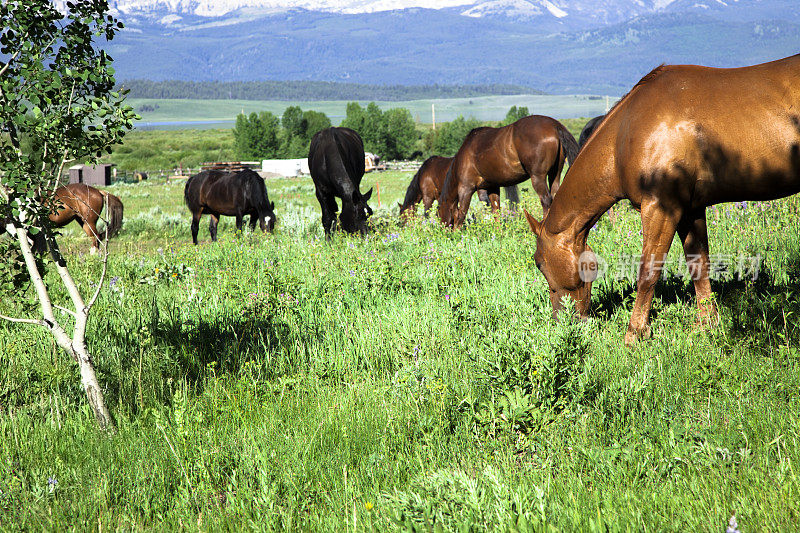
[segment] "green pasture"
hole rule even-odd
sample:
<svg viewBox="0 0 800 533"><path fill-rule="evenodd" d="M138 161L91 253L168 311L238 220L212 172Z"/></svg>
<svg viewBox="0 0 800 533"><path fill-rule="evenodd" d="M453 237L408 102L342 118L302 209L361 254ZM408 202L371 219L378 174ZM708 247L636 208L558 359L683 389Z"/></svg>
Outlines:
<svg viewBox="0 0 800 533"><path fill-rule="evenodd" d="M219 243L210 243L204 218L198 247L192 246L182 183L155 179L107 188L125 203L125 224L111 247L106 286L92 315L89 343L118 431L111 436L98 431L83 394L75 366L40 329L0 323L0 530L77 530L551 531L723 531L734 512L741 531L793 531L800 525L800 385L799 314L800 199L723 206L709 210L710 243L717 262L731 266L713 283L723 322L709 330L696 327L692 286L680 268L680 247L671 250L672 273L659 282L653 316L654 338L628 350L622 342L635 293L633 281L615 276L613 270L641 251L639 215L621 203L589 234L590 245L609 263L609 274L594 287L592 317L586 322L552 318L546 284L533 263L534 240L523 218L507 211L497 220L473 199L471 223L455 233L421 217L401 226L396 209L411 172L368 173L361 188L380 187L372 198L374 231L366 238L339 236L326 243L310 178L267 180L278 219L275 234L235 234L231 218L222 220ZM91 289L102 267L77 225L62 230L70 264L83 292ZM762 257L758 278L739 279L735 271L740 258ZM0 299L0 314L22 314L8 294ZM538 214L538 202L524 186L523 204Z"/></svg>
<svg viewBox="0 0 800 533"><path fill-rule="evenodd" d="M391 102L375 102L384 110L392 108L407 108L418 122L432 123L432 103L435 107L437 122L451 121L461 115L485 121L498 121L503 119L511 106L527 106L532 114L541 114L557 118L590 117L604 113L606 109L606 97L585 95L507 95L466 98L419 100ZM335 126L344 118L347 101L306 101L296 102L274 101L165 99L142 99L132 98L127 101L143 118L138 123L138 127L159 129L168 126L151 123L180 122L176 126L195 128L199 125L190 122L229 122L213 126L232 128L235 117L242 112L249 114L253 112L268 111L280 116L288 106L294 105L328 114ZM617 97L608 97L609 105L615 103ZM364 106L369 102L361 102Z"/></svg>

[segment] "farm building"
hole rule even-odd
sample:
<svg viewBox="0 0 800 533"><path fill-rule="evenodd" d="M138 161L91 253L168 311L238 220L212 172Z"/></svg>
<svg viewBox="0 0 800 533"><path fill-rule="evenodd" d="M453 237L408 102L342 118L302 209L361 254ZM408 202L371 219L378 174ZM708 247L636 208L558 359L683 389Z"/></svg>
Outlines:
<svg viewBox="0 0 800 533"><path fill-rule="evenodd" d="M113 164L108 164L86 165L75 165L69 168L69 183L84 183L88 185L93 185L106 186L111 184Z"/></svg>
<svg viewBox="0 0 800 533"><path fill-rule="evenodd" d="M275 174L288 177L292 177L310 174L310 171L307 157L300 159L274 159L262 161L262 172L266 173Z"/></svg>

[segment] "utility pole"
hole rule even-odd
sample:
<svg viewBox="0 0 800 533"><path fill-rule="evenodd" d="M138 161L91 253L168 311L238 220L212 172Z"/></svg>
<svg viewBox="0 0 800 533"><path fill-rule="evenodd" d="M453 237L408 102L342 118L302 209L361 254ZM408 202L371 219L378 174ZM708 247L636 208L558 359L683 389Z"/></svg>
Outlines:
<svg viewBox="0 0 800 533"><path fill-rule="evenodd" d="M432 103L432 119L433 129L435 132L436 128L435 109L435 104Z"/></svg>

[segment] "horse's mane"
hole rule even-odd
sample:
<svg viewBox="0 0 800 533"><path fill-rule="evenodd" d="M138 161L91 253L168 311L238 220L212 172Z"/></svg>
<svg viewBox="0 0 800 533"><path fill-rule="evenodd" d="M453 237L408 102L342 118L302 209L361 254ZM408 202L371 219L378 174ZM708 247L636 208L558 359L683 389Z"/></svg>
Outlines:
<svg viewBox="0 0 800 533"><path fill-rule="evenodd" d="M615 103L594 128L587 141L596 136L603 126L603 125L607 123L610 116L626 102L636 89L651 82L665 72L670 67L667 65L661 64L644 76L624 95ZM567 172L569 173L570 167Z"/></svg>
<svg viewBox="0 0 800 533"><path fill-rule="evenodd" d="M495 128L491 128L486 126L482 126L473 129L467 134L464 140L464 142L480 132L481 131L491 129L497 129Z"/></svg>
<svg viewBox="0 0 800 533"><path fill-rule="evenodd" d="M632 93L639 87L647 84L658 77L666 71L670 67L667 65L661 64L643 77L624 95L613 105L605 116L608 117L627 100ZM598 129L606 119L604 118L598 125Z"/></svg>

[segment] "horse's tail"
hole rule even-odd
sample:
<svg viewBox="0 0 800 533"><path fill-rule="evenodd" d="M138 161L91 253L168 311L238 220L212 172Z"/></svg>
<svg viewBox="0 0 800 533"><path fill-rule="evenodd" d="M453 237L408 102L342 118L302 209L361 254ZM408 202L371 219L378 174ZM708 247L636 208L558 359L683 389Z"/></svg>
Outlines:
<svg viewBox="0 0 800 533"><path fill-rule="evenodd" d="M204 171L190 177L187 181L184 190L184 200L185 204L193 214L199 211L200 207L198 194L199 186L195 186L195 182L200 181L202 182L208 175L208 171Z"/></svg>
<svg viewBox="0 0 800 533"><path fill-rule="evenodd" d="M557 135L561 144L565 151L566 157L570 165L572 165L579 152L579 147L578 143L574 137L564 125L559 122L557 124Z"/></svg>
<svg viewBox="0 0 800 533"><path fill-rule="evenodd" d="M247 194L251 196L250 201L257 210L260 216L265 216L269 209L268 191L267 190L265 180L254 171L250 170L247 175L248 182L253 189L250 191L250 187L246 187L247 191Z"/></svg>
<svg viewBox="0 0 800 533"><path fill-rule="evenodd" d="M412 179L407 189L404 200L400 206L400 212L401 214L408 209L414 204L420 201L422 194L420 184L421 175L426 168L428 161L425 161L421 166Z"/></svg>
<svg viewBox="0 0 800 533"><path fill-rule="evenodd" d="M104 191L102 193L108 205L106 233L108 238L114 237L118 233L122 226L123 220L124 206L120 199L116 196Z"/></svg>

